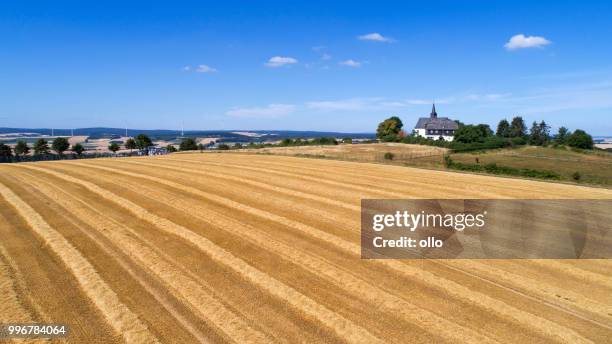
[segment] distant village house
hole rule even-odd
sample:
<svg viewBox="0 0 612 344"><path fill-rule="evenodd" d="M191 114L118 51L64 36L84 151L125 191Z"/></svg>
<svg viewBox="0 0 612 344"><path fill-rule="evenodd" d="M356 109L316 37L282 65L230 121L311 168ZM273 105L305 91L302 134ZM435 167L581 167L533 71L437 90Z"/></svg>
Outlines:
<svg viewBox="0 0 612 344"><path fill-rule="evenodd" d="M157 147L153 146L151 146L144 149L138 151L138 155L141 156L145 156L164 155L168 154L168 152L166 148Z"/></svg>
<svg viewBox="0 0 612 344"><path fill-rule="evenodd" d="M438 117L434 104L432 107L432 111L429 117L423 117L419 119L414 129L414 135L437 140L441 138L447 141L453 141L455 131L458 130L458 123L446 117Z"/></svg>

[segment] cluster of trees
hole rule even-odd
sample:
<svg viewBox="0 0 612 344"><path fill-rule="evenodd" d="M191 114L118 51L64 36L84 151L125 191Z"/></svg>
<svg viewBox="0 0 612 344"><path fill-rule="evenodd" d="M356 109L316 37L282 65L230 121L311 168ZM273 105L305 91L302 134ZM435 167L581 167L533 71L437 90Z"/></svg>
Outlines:
<svg viewBox="0 0 612 344"><path fill-rule="evenodd" d="M520 137L524 138L529 145L534 145L541 146L550 144L557 145L565 145L576 148L589 149L593 149L593 141L592 137L584 131L579 129L572 133L565 127L560 127L556 135L551 135L549 126L543 121L539 122L533 122L528 133L522 117L515 117L510 125L505 118L499 122L497 129L496 136L505 138Z"/></svg>

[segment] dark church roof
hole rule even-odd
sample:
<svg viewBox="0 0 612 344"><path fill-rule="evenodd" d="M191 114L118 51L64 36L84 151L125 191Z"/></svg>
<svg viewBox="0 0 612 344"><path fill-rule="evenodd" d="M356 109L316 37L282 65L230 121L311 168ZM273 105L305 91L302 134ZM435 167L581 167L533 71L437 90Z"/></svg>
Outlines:
<svg viewBox="0 0 612 344"><path fill-rule="evenodd" d="M458 130L458 125L455 121L450 119L446 117L438 117L434 104L432 108L432 113L431 111L430 117L423 117L419 119L414 129L442 130Z"/></svg>

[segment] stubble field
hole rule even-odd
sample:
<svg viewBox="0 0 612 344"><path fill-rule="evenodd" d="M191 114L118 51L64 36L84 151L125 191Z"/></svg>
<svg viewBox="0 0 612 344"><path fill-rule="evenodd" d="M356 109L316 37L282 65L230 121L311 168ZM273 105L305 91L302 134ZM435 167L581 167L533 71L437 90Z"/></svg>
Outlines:
<svg viewBox="0 0 612 344"><path fill-rule="evenodd" d="M361 198L612 198L612 190L407 168L395 166L278 156L198 153L151 157L13 164L0 167L0 323L17 322L67 323L72 327L69 342L77 343L308 342L338 342L361 343L392 342L546 343L550 342L605 343L612 337L612 264L609 260L457 260L437 261L415 260L360 260L359 209Z"/></svg>

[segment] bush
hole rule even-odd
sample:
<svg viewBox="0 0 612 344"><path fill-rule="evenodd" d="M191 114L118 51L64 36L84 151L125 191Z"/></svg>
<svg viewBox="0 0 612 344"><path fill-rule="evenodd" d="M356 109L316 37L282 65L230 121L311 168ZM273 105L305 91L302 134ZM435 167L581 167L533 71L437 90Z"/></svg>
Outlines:
<svg viewBox="0 0 612 344"><path fill-rule="evenodd" d="M309 140L304 140L300 138L293 140L289 138L283 139L277 146L293 146L316 145L337 145L338 141L332 137L319 137L321 138L316 138ZM266 145L260 145L261 146L268 146ZM260 148L259 146L255 148Z"/></svg>
<svg viewBox="0 0 612 344"><path fill-rule="evenodd" d="M386 152L384 155L384 159L387 160L393 160L394 156L394 154L390 152Z"/></svg>
<svg viewBox="0 0 612 344"><path fill-rule="evenodd" d="M484 172L492 174L504 175L519 176L532 178L560 180L561 176L557 173L553 171L528 169L521 169L505 166L499 166L494 163L488 164L484 166L475 164L466 164L453 161L448 155L445 159L446 166L451 169L474 172Z"/></svg>
<svg viewBox="0 0 612 344"><path fill-rule="evenodd" d="M511 139L511 141L512 145L517 146L524 145L528 142L527 141L524 137L515 137Z"/></svg>
<svg viewBox="0 0 612 344"><path fill-rule="evenodd" d="M581 178L581 174L577 171L572 174L572 179L577 182L579 182Z"/></svg>
<svg viewBox="0 0 612 344"><path fill-rule="evenodd" d="M228 150L230 149L229 145L225 144L219 144L218 146L218 150Z"/></svg>
<svg viewBox="0 0 612 344"><path fill-rule="evenodd" d="M593 149L594 144L592 136L586 133L585 131L578 129L573 132L566 140L566 144L571 147L575 148L584 149Z"/></svg>
<svg viewBox="0 0 612 344"><path fill-rule="evenodd" d="M167 152L176 152L177 150L177 149L174 145L168 144L166 147Z"/></svg>
<svg viewBox="0 0 612 344"><path fill-rule="evenodd" d="M505 138L495 137L490 137L485 140L480 142L465 143L459 142L452 142L447 146L455 152L462 152L501 148L513 146L513 140Z"/></svg>
<svg viewBox="0 0 612 344"><path fill-rule="evenodd" d="M342 141L342 143L348 144L352 144L352 138L343 138Z"/></svg>
<svg viewBox="0 0 612 344"><path fill-rule="evenodd" d="M338 143L336 139L332 137L322 137L320 138L316 138L310 141L310 144L317 145L338 145Z"/></svg>

